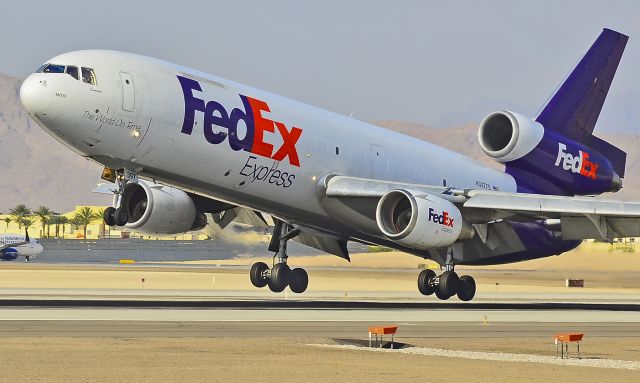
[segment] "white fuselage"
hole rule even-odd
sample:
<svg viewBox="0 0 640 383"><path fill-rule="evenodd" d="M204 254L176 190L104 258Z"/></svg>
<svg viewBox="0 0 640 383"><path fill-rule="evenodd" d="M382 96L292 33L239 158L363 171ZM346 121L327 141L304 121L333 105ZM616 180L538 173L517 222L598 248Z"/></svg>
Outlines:
<svg viewBox="0 0 640 383"><path fill-rule="evenodd" d="M0 247L4 248L0 253L6 251L13 253L18 256L29 257L35 257L43 252L43 246L35 239L31 239L27 241L25 236L14 234L0 234ZM1 253L0 258L3 258Z"/></svg>
<svg viewBox="0 0 640 383"><path fill-rule="evenodd" d="M93 68L98 84L91 85L66 74L34 73L24 83L21 93L23 104L37 122L56 138L79 153L111 167L137 170L141 176L154 179L213 198L262 211L324 231L335 232L341 225L327 213L317 197L319 180L325 175L334 174L419 184L516 192L516 183L511 176L444 148L363 122L204 73L143 56L113 51L77 51L51 58L48 63ZM198 100L192 124L184 122L190 111L184 100L189 97ZM201 87L201 91L192 88L190 97L184 90L178 76ZM247 119L243 112L253 117L253 140L247 139ZM252 103L250 112L241 98L241 94ZM185 125L193 126L190 134L183 133Z"/></svg>

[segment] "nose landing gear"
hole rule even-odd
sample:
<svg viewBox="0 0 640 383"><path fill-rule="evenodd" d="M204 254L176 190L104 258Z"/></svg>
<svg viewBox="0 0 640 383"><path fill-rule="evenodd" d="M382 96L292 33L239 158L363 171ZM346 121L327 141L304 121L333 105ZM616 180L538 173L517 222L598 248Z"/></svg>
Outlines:
<svg viewBox="0 0 640 383"><path fill-rule="evenodd" d="M300 268L291 269L287 263L287 241L299 234L300 230L293 227L278 220L275 226L272 239L269 246L269 250L278 252L274 255L274 264L271 269L263 262L258 262L252 265L250 272L250 280L254 286L260 288L268 286L271 291L276 292L282 292L287 286L295 293L302 293L308 288L308 274L304 269Z"/></svg>
<svg viewBox="0 0 640 383"><path fill-rule="evenodd" d="M128 181L127 178L137 179L137 174L134 173L126 169L119 171L114 180L117 186L117 190L115 192L117 196L116 207L109 207L104 210L103 217L104 223L109 226L125 226L128 222L129 216L127 211L122 204L122 196L124 195L125 187Z"/></svg>

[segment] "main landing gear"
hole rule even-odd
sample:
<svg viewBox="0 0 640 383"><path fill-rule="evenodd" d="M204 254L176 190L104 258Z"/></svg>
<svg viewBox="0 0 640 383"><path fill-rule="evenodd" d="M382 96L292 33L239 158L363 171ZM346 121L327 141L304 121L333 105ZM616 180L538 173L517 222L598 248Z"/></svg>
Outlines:
<svg viewBox="0 0 640 383"><path fill-rule="evenodd" d="M273 266L271 269L263 262L258 262L252 265L250 272L250 280L254 286L260 288L268 286L271 291L276 292L282 292L288 285L293 293L302 293L307 289L308 283L308 274L304 269L300 268L291 269L287 263L287 241L299 234L299 230L279 220L275 224L273 235L268 249L275 252Z"/></svg>
<svg viewBox="0 0 640 383"><path fill-rule="evenodd" d="M468 275L459 276L454 272L453 253L453 248L449 248L447 254L446 262L443 266L444 272L438 276L432 269L423 270L419 275L417 283L419 291L424 295L428 295L435 294L440 300L446 300L455 295L462 301L471 301L475 295L476 289L476 284L474 278Z"/></svg>
<svg viewBox="0 0 640 383"><path fill-rule="evenodd" d="M440 300L446 300L455 295L462 301L471 301L475 295L476 289L476 284L474 278L468 275L458 276L453 269L448 270L437 276L435 272L429 268L421 272L418 277L418 290L424 295L428 295L435 294Z"/></svg>

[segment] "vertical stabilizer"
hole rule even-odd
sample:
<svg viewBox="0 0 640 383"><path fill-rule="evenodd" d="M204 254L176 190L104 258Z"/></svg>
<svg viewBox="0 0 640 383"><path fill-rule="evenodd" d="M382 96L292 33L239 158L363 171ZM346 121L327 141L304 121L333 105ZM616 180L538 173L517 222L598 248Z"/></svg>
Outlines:
<svg viewBox="0 0 640 383"><path fill-rule="evenodd" d="M619 63L628 40L628 36L609 29L604 29L592 46L545 106L536 120L543 125L545 129L553 130L577 142L593 148L608 158L615 170L620 176L624 176L626 153L612 145L594 136L593 131L616 72Z"/></svg>

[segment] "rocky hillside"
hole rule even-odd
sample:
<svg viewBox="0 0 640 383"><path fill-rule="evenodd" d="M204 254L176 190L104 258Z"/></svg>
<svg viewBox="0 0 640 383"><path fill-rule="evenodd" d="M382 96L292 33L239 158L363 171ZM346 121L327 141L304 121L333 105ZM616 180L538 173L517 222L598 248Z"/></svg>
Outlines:
<svg viewBox="0 0 640 383"><path fill-rule="evenodd" d="M99 180L101 168L96 164L84 159L66 148L43 131L38 125L31 121L19 102L20 80L0 73L0 179L2 183L0 190L0 212L5 212L10 208L20 203L24 203L31 207L46 205L57 211L67 211L78 205L108 204L111 198L90 192ZM389 129L404 133L468 155L492 166L500 167L482 153L477 142L477 124L469 124L455 128L435 129L421 125L397 121L379 121L379 125ZM639 199L640 183L639 163L640 159L640 137L636 135L602 136L629 153L625 189L615 197L629 200Z"/></svg>

